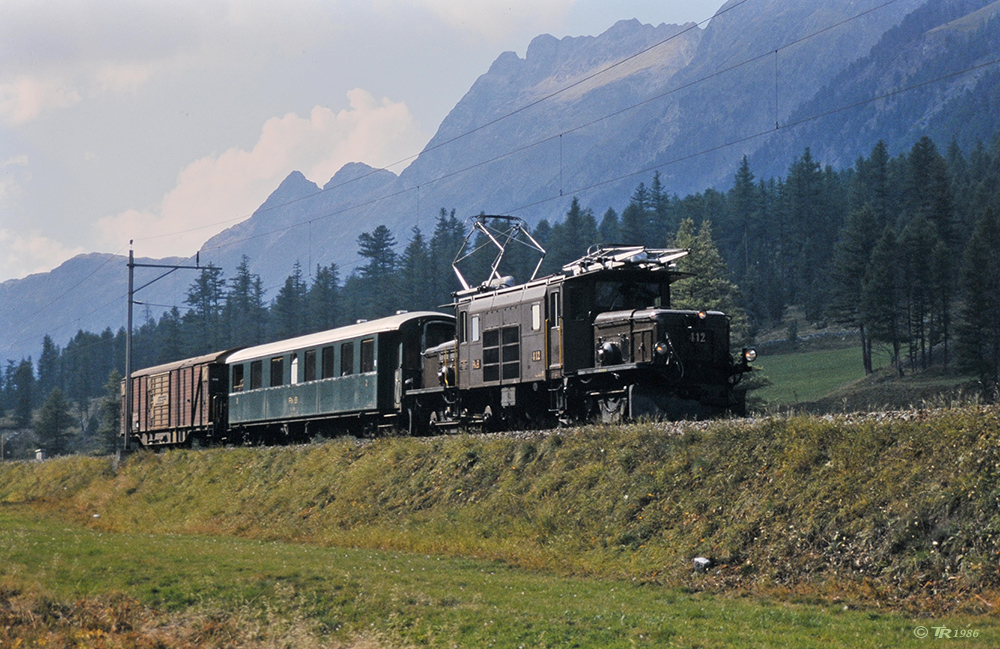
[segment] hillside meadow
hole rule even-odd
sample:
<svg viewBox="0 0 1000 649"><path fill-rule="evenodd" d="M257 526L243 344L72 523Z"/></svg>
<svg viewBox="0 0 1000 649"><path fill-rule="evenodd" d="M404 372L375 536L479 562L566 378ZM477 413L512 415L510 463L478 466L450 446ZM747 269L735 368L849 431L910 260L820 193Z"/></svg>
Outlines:
<svg viewBox="0 0 1000 649"><path fill-rule="evenodd" d="M756 618L770 611L789 615L787 633L804 647L821 637L852 637L866 618L881 641L923 620L976 630L995 643L1000 630L988 615L1000 604L1000 414L994 408L960 408L857 417L783 417L669 425L646 423L625 427L594 427L520 436L458 436L428 439L333 440L299 447L207 449L136 454L124 460L80 457L0 465L0 516L4 537L0 558L5 597L30 611L72 601L101 610L109 596L130 610L189 617L189 630L214 618L238 631L258 628L386 646L481 646L502 638L523 637L528 646L626 646L664 632L680 646L697 646L700 638L689 633L699 618L720 633L705 645L734 644ZM505 576L502 586L480 584L486 573ZM601 621L613 611L620 624L609 633ZM582 596L584 609L553 609ZM712 561L706 572L694 570L695 556ZM819 616L813 623L795 622L798 615ZM434 579L406 580L407 571ZM286 626L260 622L269 614Z"/></svg>

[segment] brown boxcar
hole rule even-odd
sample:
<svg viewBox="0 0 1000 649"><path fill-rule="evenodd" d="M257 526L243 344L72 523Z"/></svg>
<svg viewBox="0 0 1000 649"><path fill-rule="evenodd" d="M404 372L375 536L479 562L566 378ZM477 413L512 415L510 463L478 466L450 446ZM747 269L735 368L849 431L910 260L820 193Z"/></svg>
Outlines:
<svg viewBox="0 0 1000 649"><path fill-rule="evenodd" d="M145 369L134 372L132 378L133 407L132 412L132 438L145 446L187 445L192 439L219 440L224 438L227 424L228 382L226 359L234 350L227 350ZM125 434L124 380L122 386L122 425L121 436Z"/></svg>

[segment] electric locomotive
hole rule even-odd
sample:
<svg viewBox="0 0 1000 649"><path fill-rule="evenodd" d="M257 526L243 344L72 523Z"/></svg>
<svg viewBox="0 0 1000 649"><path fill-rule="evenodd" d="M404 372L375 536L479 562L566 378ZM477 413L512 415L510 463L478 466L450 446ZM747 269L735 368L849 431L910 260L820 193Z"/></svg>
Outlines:
<svg viewBox="0 0 1000 649"><path fill-rule="evenodd" d="M455 294L456 339L425 352L424 388L410 395L425 404L417 410L426 411L432 397L437 398L427 413L430 425L451 426L476 421L486 424L515 425L539 420L584 421L595 418L609 422L646 416L671 419L708 417L724 413L745 414L745 393L738 384L757 354L746 348L738 361L730 355L730 317L718 311L670 310L670 285L690 275L679 271L674 263L689 251L625 246L593 247L586 256L563 267L561 272L518 285L499 275L498 268L508 245L519 238L545 255L518 219L511 217L480 216L472 229L483 233L500 250L486 282L471 287L457 267L463 253L456 257L455 271L465 288ZM487 219L509 222L506 231L491 228Z"/></svg>

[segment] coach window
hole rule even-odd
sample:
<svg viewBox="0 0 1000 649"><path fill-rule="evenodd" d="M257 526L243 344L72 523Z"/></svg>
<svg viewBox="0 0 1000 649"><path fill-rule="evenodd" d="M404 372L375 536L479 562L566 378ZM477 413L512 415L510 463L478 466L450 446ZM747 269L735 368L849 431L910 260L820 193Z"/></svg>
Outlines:
<svg viewBox="0 0 1000 649"><path fill-rule="evenodd" d="M316 379L316 350L306 350L304 353L304 366L303 381L309 382Z"/></svg>
<svg viewBox="0 0 1000 649"><path fill-rule="evenodd" d="M258 360L256 361L252 361L250 365L250 389L253 390L261 388L263 384L262 377L262 361Z"/></svg>
<svg viewBox="0 0 1000 649"><path fill-rule="evenodd" d="M541 328L541 303L535 303L531 305L531 313L532 321L531 328L536 331Z"/></svg>
<svg viewBox="0 0 1000 649"><path fill-rule="evenodd" d="M322 366L322 378L325 379L334 377L334 370L335 366L334 355L334 347L332 346L323 347L321 352L322 356L321 360Z"/></svg>
<svg viewBox="0 0 1000 649"><path fill-rule="evenodd" d="M241 392L244 388L244 367L241 363L232 367L232 392Z"/></svg>
<svg viewBox="0 0 1000 649"><path fill-rule="evenodd" d="M290 367L290 384L297 384L299 381L299 362L297 354L292 354L291 358Z"/></svg>
<svg viewBox="0 0 1000 649"><path fill-rule="evenodd" d="M361 341L361 373L371 372L375 370L375 343L374 339L366 339Z"/></svg>
<svg viewBox="0 0 1000 649"><path fill-rule="evenodd" d="M342 343L341 347L340 372L341 376L345 376L353 374L354 368L353 355L354 357L354 343L352 342Z"/></svg>
<svg viewBox="0 0 1000 649"><path fill-rule="evenodd" d="M475 342L480 340L480 315L473 315L471 319L471 340Z"/></svg>
<svg viewBox="0 0 1000 649"><path fill-rule="evenodd" d="M270 364L270 387L281 386L283 383L283 377L284 357L276 357L271 359Z"/></svg>

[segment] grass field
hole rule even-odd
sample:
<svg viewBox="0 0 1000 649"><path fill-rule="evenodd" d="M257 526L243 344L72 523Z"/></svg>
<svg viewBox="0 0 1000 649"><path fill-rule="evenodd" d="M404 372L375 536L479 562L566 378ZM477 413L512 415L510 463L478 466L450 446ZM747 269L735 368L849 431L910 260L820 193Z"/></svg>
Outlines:
<svg viewBox="0 0 1000 649"><path fill-rule="evenodd" d="M973 377L957 373L952 365L947 368L937 365L927 370L916 371L904 366L904 378L899 378L891 367L889 351L883 347L873 350L874 374L865 377L858 346L841 348L825 348L761 355L755 365L768 380L768 385L751 393L752 398L763 405L756 408L774 412L786 408L803 409L813 413L870 411L924 407L928 404L946 405L977 402L980 395Z"/></svg>
<svg viewBox="0 0 1000 649"><path fill-rule="evenodd" d="M772 384L756 393L770 405L785 406L818 400L846 384L862 379L865 375L858 347L828 349L771 355L761 355L755 364L770 380ZM874 360L874 366L880 367L888 363L888 356L879 353Z"/></svg>
<svg viewBox="0 0 1000 649"><path fill-rule="evenodd" d="M992 647L1000 643L1000 623L993 618L949 616L927 619L837 605L771 602L747 597L716 596L629 581L564 577L512 568L502 562L406 553L336 548L218 536L107 533L72 525L29 508L4 506L0 511L0 601L0 646L156 646L166 648L191 646L536 647L926 647L920 628L938 627L977 636L962 640L961 647ZM58 623L45 623L46 616L73 619L73 608L97 611L61 633ZM123 596L158 614L120 614ZM16 606L21 587L35 590L35 611Z"/></svg>
<svg viewBox="0 0 1000 649"><path fill-rule="evenodd" d="M625 427L593 426L540 437L387 438L364 444L348 439L295 447L232 448L135 454L124 461L73 456L41 462L0 463L0 646L134 647L168 649L199 647L382 647L923 646L915 626L978 633L960 646L997 646L1000 630L993 616L1000 603L1000 411L986 406L868 420L787 416L690 424L683 432L650 422ZM697 555L716 561L706 574L693 571ZM116 635L115 641L90 642L100 634Z"/></svg>

